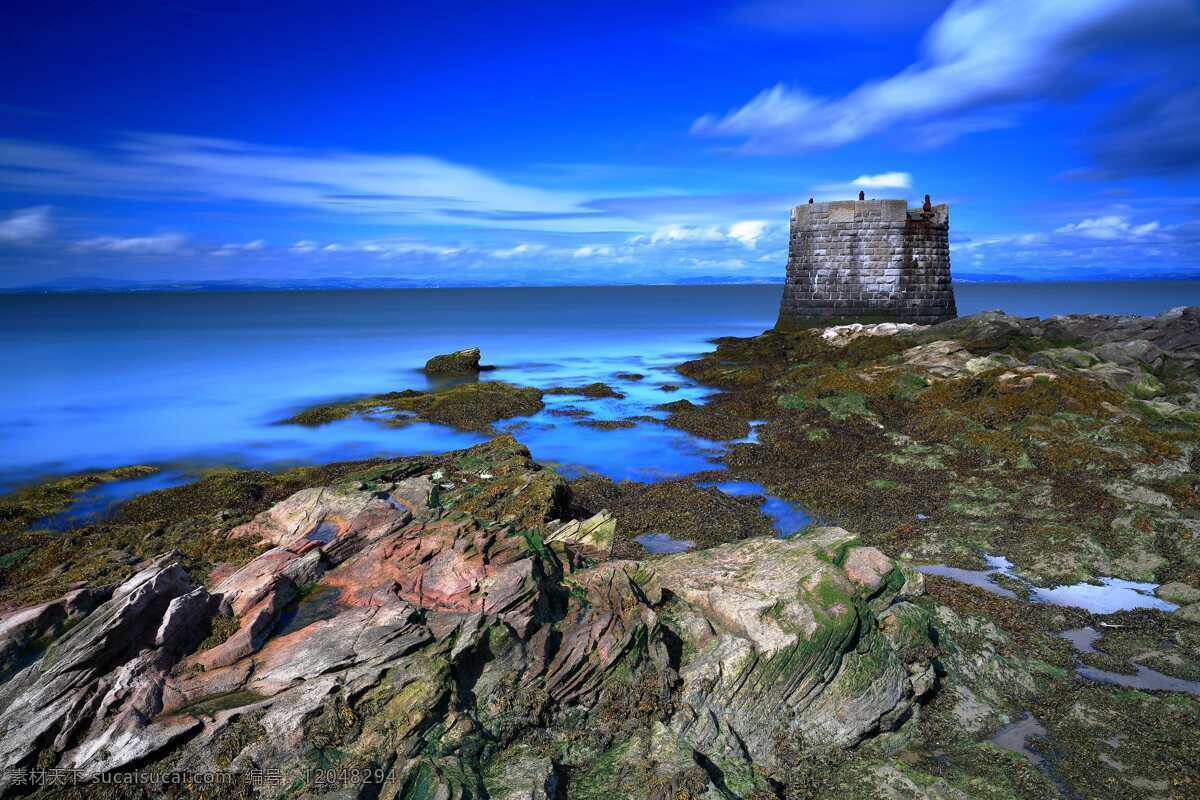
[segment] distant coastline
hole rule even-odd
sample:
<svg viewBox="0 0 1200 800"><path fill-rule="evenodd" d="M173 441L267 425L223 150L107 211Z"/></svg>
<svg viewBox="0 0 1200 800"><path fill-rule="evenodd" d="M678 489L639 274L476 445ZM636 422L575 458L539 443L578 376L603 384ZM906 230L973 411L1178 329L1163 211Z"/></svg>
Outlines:
<svg viewBox="0 0 1200 800"><path fill-rule="evenodd" d="M222 281L175 281L141 282L88 276L75 279L65 279L34 285L0 288L0 294L88 294L215 293L427 289L550 288L578 288L590 286L701 286L724 285L782 285L783 277L761 278L702 276L677 281L597 284L571 283L534 285L518 282L475 282L434 283L401 279L349 278L282 281L262 280ZM1200 272L1151 276L1126 276L1110 278L1080 277L1029 278L1005 273L986 273L955 275L954 282L963 284L1001 283L1100 283L1134 281L1179 281L1200 280Z"/></svg>

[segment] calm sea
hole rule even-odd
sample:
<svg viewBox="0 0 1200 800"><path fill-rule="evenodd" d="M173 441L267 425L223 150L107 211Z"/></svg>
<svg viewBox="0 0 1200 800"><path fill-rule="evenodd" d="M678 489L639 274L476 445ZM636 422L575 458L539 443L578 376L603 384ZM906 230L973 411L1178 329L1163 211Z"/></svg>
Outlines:
<svg viewBox="0 0 1200 800"><path fill-rule="evenodd" d="M46 474L135 463L159 463L169 470L142 488L184 479L200 468L217 464L270 466L451 449L479 441L481 437L423 423L393 430L364 420L348 420L313 429L276 423L307 404L359 394L428 386L418 369L429 355L469 346L481 346L485 362L499 366L484 379L548 386L604 380L628 394L622 401L548 397L549 407L582 406L601 419L654 412L654 405L683 397L700 401L706 392L675 374L671 366L706 350L715 335L754 335L773 324L780 286L751 286L472 289L212 294L0 295L0 346L6 373L0 392L0 488ZM711 468L720 446L652 423L626 430L602 431L544 412L509 426L539 459L569 471L593 469L615 477L648 480ZM956 287L960 313L996 308L1024 315L1094 312L1147 314L1183 304L1200 304L1200 281L1048 284L961 284ZM616 378L622 370L644 373L642 382ZM662 391L664 382L682 385L676 392Z"/></svg>

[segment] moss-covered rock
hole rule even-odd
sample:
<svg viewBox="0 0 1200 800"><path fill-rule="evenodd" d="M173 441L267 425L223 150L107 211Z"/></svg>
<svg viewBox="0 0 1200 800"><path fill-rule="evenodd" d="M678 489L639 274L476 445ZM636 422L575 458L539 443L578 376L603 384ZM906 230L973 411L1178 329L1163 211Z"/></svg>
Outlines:
<svg viewBox="0 0 1200 800"><path fill-rule="evenodd" d="M450 375L473 374L480 371L480 348L472 347L447 354L437 355L431 358L426 362L424 370L427 374L436 375Z"/></svg>
<svg viewBox="0 0 1200 800"><path fill-rule="evenodd" d="M542 394L539 390L498 381L485 381L456 385L431 392L401 391L312 407L283 420L284 424L317 426L359 414L380 419L391 426L400 426L419 421L440 423L464 430L490 432L492 423L508 418L533 414L543 409Z"/></svg>

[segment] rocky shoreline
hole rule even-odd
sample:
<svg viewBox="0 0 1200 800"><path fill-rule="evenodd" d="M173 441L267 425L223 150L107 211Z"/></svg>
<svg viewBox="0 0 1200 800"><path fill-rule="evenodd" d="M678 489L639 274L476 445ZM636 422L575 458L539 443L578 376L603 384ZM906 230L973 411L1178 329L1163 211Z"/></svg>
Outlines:
<svg viewBox="0 0 1200 800"><path fill-rule="evenodd" d="M715 351L678 369L718 392L703 403L664 403L665 418L630 418L628 425L667 425L725 443L722 471L652 484L560 477L505 432L478 446L441 455L331 465L278 472L231 471L129 500L109 518L60 532L34 526L93 483L144 474L149 467L63 479L0 497L0 762L0 795L428 798L1189 797L1200 791L1200 697L1188 690L1200 667L1200 309L1176 309L1155 317L1014 318L994 311L932 326L855 325L717 340ZM313 425L359 413L392 425L418 419L496 435L495 423L542 409L543 390L485 381L355 399L302 411L288 422ZM1147 582L1177 611L1143 608L1104 614L1038 601L1030 589L1105 578ZM754 483L824 520L782 539L754 503L701 485L720 476ZM1003 554L1019 578L995 591L918 571L926 563L979 569L986 554ZM643 533L669 533L695 545L688 551L652 557L635 539ZM119 789L103 778L130 773L183 776L177 785ZM545 390L585 398L620 396L604 383ZM1176 681L1160 689L1120 686L1148 670ZM29 782L50 770L64 783Z"/></svg>

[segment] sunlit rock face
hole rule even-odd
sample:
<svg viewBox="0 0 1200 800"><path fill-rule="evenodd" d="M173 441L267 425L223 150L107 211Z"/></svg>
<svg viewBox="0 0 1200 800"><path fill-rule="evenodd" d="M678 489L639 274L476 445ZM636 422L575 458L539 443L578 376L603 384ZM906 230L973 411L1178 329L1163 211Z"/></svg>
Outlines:
<svg viewBox="0 0 1200 800"><path fill-rule="evenodd" d="M605 513L565 523L561 479L534 464L512 440L501 438L420 475L384 465L337 484L303 489L226 534L260 540L267 549L239 568L220 570L209 587L190 576L179 553L166 553L118 586L21 613L25 640L58 630L67 613L75 623L0 688L0 756L6 769L44 763L89 775L144 766L193 771L275 769L297 776L331 756L387 773L380 797L406 796L418 785L437 796L550 796L564 775L626 788L601 768L618 753L637 753L670 782L710 788L713 775L696 764L720 764L722 783L748 795L776 763L778 741L802 736L810 747L843 748L904 718L933 683L925 615L908 601L921 587L887 557L838 528L820 529L801 540L756 539L640 562L610 558L617 520ZM569 759L528 747L531 735L580 742Z"/></svg>

